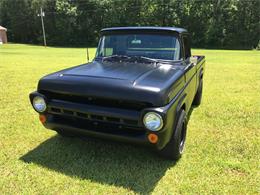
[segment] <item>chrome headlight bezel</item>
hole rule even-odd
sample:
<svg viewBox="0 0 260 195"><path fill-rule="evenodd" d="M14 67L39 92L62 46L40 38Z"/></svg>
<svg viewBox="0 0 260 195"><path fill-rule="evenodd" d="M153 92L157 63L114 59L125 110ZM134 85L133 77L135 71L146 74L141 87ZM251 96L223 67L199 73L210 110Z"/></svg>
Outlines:
<svg viewBox="0 0 260 195"><path fill-rule="evenodd" d="M37 112L42 113L45 111L46 111L47 107L47 105L45 99L41 96L35 96L34 98L33 96L32 103L33 107Z"/></svg>
<svg viewBox="0 0 260 195"><path fill-rule="evenodd" d="M148 130L156 132L157 131L161 130L163 126L163 120L161 115L155 112L148 112L144 115L143 119L143 123ZM156 123L158 124L153 124Z"/></svg>

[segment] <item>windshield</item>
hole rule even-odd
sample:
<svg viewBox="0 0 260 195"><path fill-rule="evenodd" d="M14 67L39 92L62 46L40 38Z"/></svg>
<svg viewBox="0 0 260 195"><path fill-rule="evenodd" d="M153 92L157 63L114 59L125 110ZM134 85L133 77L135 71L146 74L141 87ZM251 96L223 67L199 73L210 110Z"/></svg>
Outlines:
<svg viewBox="0 0 260 195"><path fill-rule="evenodd" d="M147 34L113 34L109 35L102 36L97 51L96 57L105 57L117 55L124 56L139 56L156 59L169 60L180 60L180 45L178 39L173 35L169 35Z"/></svg>

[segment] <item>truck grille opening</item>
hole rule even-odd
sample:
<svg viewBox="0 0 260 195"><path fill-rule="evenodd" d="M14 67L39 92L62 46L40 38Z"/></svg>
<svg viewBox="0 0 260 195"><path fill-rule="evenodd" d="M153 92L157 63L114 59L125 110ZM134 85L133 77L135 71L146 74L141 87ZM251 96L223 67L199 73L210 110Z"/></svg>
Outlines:
<svg viewBox="0 0 260 195"><path fill-rule="evenodd" d="M114 122L120 122L120 119L112 117L107 117L107 121Z"/></svg>
<svg viewBox="0 0 260 195"><path fill-rule="evenodd" d="M133 120L121 118L111 117L104 116L93 114L86 113L65 109L53 107L49 107L49 113L54 114L65 116L72 116L76 118L79 118L87 120L92 121L102 122L119 124L129 126L138 126L138 122L137 120Z"/></svg>
<svg viewBox="0 0 260 195"><path fill-rule="evenodd" d="M51 111L57 113L61 113L61 109L57 108L51 108Z"/></svg>
<svg viewBox="0 0 260 195"><path fill-rule="evenodd" d="M84 118L88 118L88 115L84 113L76 112L76 115L79 117Z"/></svg>
<svg viewBox="0 0 260 195"><path fill-rule="evenodd" d="M66 109L63 110L64 114L70 115L74 115L74 112L69 110L64 110Z"/></svg>
<svg viewBox="0 0 260 195"><path fill-rule="evenodd" d="M40 91L40 93L41 93L51 100L53 99L57 100L66 101L74 103L86 104L90 105L94 105L106 107L128 109L133 110L137 110L139 111L143 109L148 107L152 107L152 104L143 102L125 101L118 100L114 99L101 98L97 97L87 97L76 95L63 94L55 93L47 91Z"/></svg>
<svg viewBox="0 0 260 195"><path fill-rule="evenodd" d="M139 127L132 127L125 125L117 124L113 123L109 123L102 121L92 121L88 119L76 118L62 115L54 114L53 117L53 122L63 124L67 124L66 125L82 129L90 130L104 133L121 135L128 136L140 136L145 135L146 131L143 128Z"/></svg>
<svg viewBox="0 0 260 195"><path fill-rule="evenodd" d="M90 119L97 120L103 120L105 119L101 116L95 115L90 115Z"/></svg>

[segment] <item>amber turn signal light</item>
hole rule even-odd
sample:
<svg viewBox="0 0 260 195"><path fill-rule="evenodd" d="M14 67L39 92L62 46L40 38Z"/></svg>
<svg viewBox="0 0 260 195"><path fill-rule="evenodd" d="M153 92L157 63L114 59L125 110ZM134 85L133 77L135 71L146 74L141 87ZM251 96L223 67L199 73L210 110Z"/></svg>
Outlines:
<svg viewBox="0 0 260 195"><path fill-rule="evenodd" d="M39 115L39 120L43 123L47 122L45 121L47 120L45 115Z"/></svg>
<svg viewBox="0 0 260 195"><path fill-rule="evenodd" d="M149 142L154 144L157 143L158 139L158 136L155 134L152 133L148 135L148 140L151 141Z"/></svg>

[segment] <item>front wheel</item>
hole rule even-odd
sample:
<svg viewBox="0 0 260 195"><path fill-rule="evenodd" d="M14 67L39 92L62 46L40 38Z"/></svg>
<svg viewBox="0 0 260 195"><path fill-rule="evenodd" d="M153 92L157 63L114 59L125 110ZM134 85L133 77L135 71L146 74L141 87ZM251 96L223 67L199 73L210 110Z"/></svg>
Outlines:
<svg viewBox="0 0 260 195"><path fill-rule="evenodd" d="M187 121L186 112L183 110L181 110L179 116L176 127L177 128L173 129L173 133L171 138L169 142L163 149L159 151L159 154L164 157L168 159L174 160L178 160L181 156L184 150L185 143L186 137L187 125Z"/></svg>

